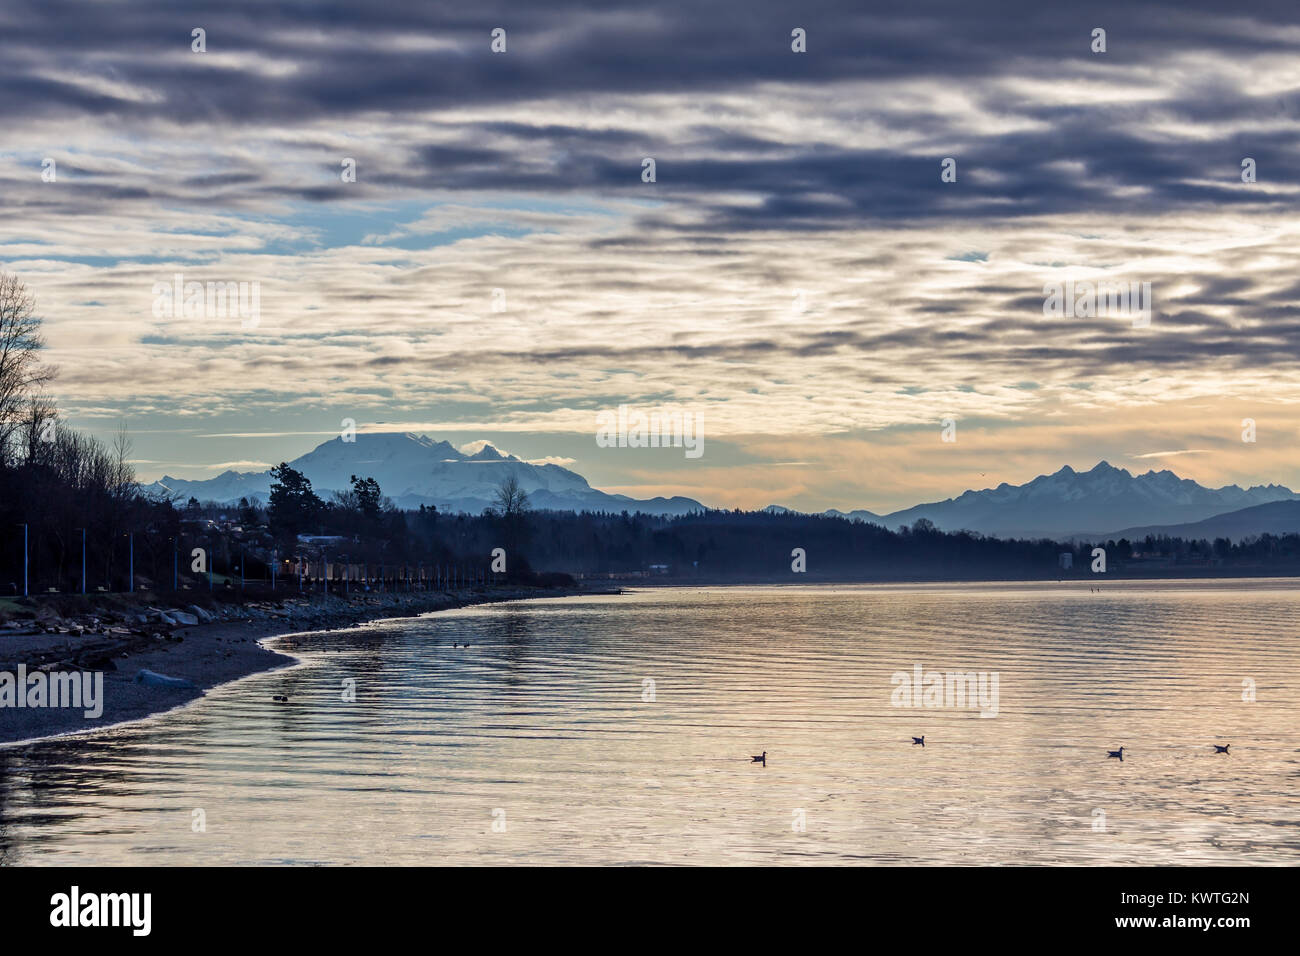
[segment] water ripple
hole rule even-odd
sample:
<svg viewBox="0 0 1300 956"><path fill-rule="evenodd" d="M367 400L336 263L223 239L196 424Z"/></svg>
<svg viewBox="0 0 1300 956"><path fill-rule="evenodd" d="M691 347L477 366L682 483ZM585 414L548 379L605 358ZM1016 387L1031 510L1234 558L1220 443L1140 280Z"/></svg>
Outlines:
<svg viewBox="0 0 1300 956"><path fill-rule="evenodd" d="M677 589L480 607L281 640L303 664L219 688L188 709L102 733L0 752L0 862L53 864L580 863L1295 864L1300 858L1300 804L1293 795L1300 762L1300 657L1295 640L1300 594L1284 581L1110 583L1099 594L1073 584ZM924 670L998 673L998 714L990 720L967 708L895 708L891 675ZM1243 701L1244 678L1255 681L1257 701ZM1230 741L1231 756L1215 755L1210 743ZM345 680L355 680L356 701L344 700ZM1123 763L1104 755L1123 743ZM766 749L766 768L747 760Z"/></svg>

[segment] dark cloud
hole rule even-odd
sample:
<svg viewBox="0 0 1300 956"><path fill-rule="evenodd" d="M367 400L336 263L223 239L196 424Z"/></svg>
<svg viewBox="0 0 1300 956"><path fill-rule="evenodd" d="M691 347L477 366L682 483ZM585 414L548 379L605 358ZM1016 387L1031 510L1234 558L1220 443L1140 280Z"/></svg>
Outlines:
<svg viewBox="0 0 1300 956"><path fill-rule="evenodd" d="M454 108L464 117L448 141L428 142L413 169L371 159L371 183L395 189L619 194L638 183L643 154L660 162L654 197L700 204L697 228L727 231L773 227L802 230L899 219L982 219L1108 208L1134 210L1231 203L1246 208L1278 205L1277 195L1241 189L1236 167L1242 155L1254 156L1272 182L1300 181L1300 92L1263 94L1206 80L1159 104L1056 106L994 87L1001 78L1046 86L1063 77L1104 79L1107 72L1197 55L1229 62L1251 55L1297 53L1283 28L1300 26L1300 4L1268 1L1228 11L1212 0L1161 3L1091 2L1084 8L1015 0L990 7L961 1L861 8L842 3L547 3L314 3L238 2L182 9L165 2L85 5L21 1L9 4L0 35L0 123L34 118L107 119L129 132L156 121L225 125L235 140L241 128L274 128L321 120L351 121L380 112L395 119ZM683 143L649 121L591 129L553 122L474 121L473 110L550 98L578 103L595 94L746 94L775 83L810 89L853 81L872 83L902 79L931 81L941 102L930 108L872 100L861 111L901 131L942 142L932 153L764 137L727 123L691 126ZM180 178L169 187L165 173L138 191L85 192L90 203L204 190L218 200L274 192L315 203L338 200L337 188L277 182L273 173L251 167ZM972 136L958 131L942 102L945 89L954 98L975 91L989 113L1041 121L1042 129ZM1260 131L1225 142L1164 141L1143 128L1157 109L1169 122L1259 121ZM937 163L947 154L959 160L959 183L940 184ZM1089 32L1099 24L1109 31L1105 58L1088 53ZM808 29L810 53L792 55L788 35L794 25ZM489 52L489 31L498 25L508 30L509 53ZM194 26L205 28L210 60L188 51ZM735 193L761 199L741 206L720 201ZM1062 172L1061 161L1082 164L1082 173ZM1139 197L1120 193L1123 186L1143 187Z"/></svg>
<svg viewBox="0 0 1300 956"><path fill-rule="evenodd" d="M1295 57L1300 5L1292 0L1226 7L1217 0L975 3L685 2L452 3L242 2L184 8L158 2L79 4L15 0L0 15L0 125L23 133L24 173L56 154L64 189L46 189L35 175L0 183L0 215L68 223L67 232L106 236L105 260L117 254L112 229L177 236L176 247L134 236L136 256L265 255L279 241L353 253L362 236L314 230L337 203L412 203L361 234L419 241L448 231L499 236L512 217L493 219L483 195L517 197L515 209L627 201L607 228L590 228L542 268L555 297L593 288L605 295L581 319L602 326L656 321L639 310L674 281L693 291L682 310L730 316L726 303L708 304L715 283L740 299L757 288L785 308L790 289L810 286L805 251L825 260L826 297L845 300L830 327L768 325L761 296L746 298L735 324L668 329L660 341L635 340L640 367L663 363L860 363L864 382L939 366L978 369L990 379L1105 377L1124 367L1154 370L1294 365L1300 352L1299 284L1280 276L1277 258L1228 249L1205 253L1210 270L1191 279L1164 263L1137 277L1156 287L1157 315L1150 329L1127 330L1119 319L1051 323L1042 316L1042 284L1059 276L1055 264L1031 275L1017 263L1070 257L1060 268L1175 256L1149 233L1162 218L1165 239L1203 214L1208 239L1224 221L1290 213L1300 186L1300 94L1253 68L1267 57ZM347 322L416 303L424 286L435 310L455 270L423 262L367 271L321 296ZM494 336L475 352L458 339L439 358L440 370L513 359L516 367L617 367L626 344L579 341L541 347ZM322 334L316 346L341 355L262 359L292 369L402 368L406 354L348 354ZM878 246L846 244L837 261L816 238L874 232ZM472 204L480 217L430 216L421 213L443 202ZM1019 228L1071 238L1041 254ZM359 182L340 189L339 155L358 159ZM456 261L464 272L507 259L501 251ZM793 26L808 29L809 54L789 52ZM509 53L489 52L489 30L507 28ZM1242 157L1258 161L1258 187L1240 182ZM190 30L205 28L209 54L190 54ZM1108 53L1088 52L1093 27L1108 30ZM940 182L940 160L957 158L958 182ZM890 251L894 228L926 237ZM641 183L641 160L656 158L658 182ZM247 240L182 245L186 234ZM311 291L313 282L289 270L288 288ZM871 275L902 280L878 297ZM1090 246L1099 221L1114 226Z"/></svg>

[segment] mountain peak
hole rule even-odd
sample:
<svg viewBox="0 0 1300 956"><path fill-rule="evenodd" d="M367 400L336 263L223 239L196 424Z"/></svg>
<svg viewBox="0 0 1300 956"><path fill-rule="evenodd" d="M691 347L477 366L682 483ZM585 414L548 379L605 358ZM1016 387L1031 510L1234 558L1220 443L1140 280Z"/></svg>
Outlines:
<svg viewBox="0 0 1300 956"><path fill-rule="evenodd" d="M919 505L884 516L884 523L892 529L925 517L944 530L966 530L1001 536L1051 536L1102 533L1118 528L1190 522L1275 500L1300 499L1298 495L1283 487L1255 488L1245 491L1232 485L1219 489L1206 488L1169 470L1147 472L1137 476L1102 460L1082 475L1067 464L1051 475L1042 475L1023 485L1000 484L996 489L965 492L956 498Z"/></svg>
<svg viewBox="0 0 1300 956"><path fill-rule="evenodd" d="M489 441L482 440L469 443L463 446L459 450L466 455L468 461L501 461L508 460L514 457L507 453L503 453Z"/></svg>

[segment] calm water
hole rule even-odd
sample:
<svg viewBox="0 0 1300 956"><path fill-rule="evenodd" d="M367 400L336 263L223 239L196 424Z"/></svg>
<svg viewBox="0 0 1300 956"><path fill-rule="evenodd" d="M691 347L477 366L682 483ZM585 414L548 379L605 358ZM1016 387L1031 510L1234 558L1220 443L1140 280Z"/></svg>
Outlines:
<svg viewBox="0 0 1300 956"><path fill-rule="evenodd" d="M0 861L8 864L951 863L1295 864L1300 861L1300 587L1293 582L1223 581L1132 585L1001 585L680 589L497 605L281 640L303 663L221 688L184 710L78 739L0 751ZM929 670L998 672L999 716L957 708L907 709L891 706L891 675L920 663ZM1257 702L1242 702L1244 677L1257 682ZM344 678L356 679L356 703L341 700ZM191 829L196 807L205 811L206 833ZM1211 742L1230 743L1231 756L1213 755ZM1125 744L1123 763L1104 755ZM767 767L747 761L766 749Z"/></svg>

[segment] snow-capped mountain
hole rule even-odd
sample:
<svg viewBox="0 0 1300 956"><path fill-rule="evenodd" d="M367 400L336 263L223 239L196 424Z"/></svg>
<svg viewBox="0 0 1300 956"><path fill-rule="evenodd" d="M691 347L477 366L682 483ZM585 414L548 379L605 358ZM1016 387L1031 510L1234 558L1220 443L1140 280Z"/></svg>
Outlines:
<svg viewBox="0 0 1300 956"><path fill-rule="evenodd" d="M1001 537L1103 536L1117 529L1187 524L1270 502L1300 501L1300 495L1281 485L1205 487L1166 470L1136 475L1103 461L1084 473L1067 466L1021 485L1004 484L882 515L863 510L824 512L829 515L879 524L894 529L925 518L942 530L970 530ZM289 463L306 475L321 496L349 489L351 475L376 478L384 494L404 509L433 504L441 511L478 513L495 502L495 491L506 476L514 475L535 509L582 511L627 511L675 515L704 509L702 503L683 497L640 500L594 490L583 476L556 464L527 462L483 442L470 455L447 442L408 433L361 433L350 443L337 437ZM244 497L267 501L272 480L268 472L226 472L212 479L192 480L163 477L145 490L176 498L233 503ZM773 504L768 511L781 514L789 510Z"/></svg>
<svg viewBox="0 0 1300 956"><path fill-rule="evenodd" d="M354 442L336 438L288 463L309 478L316 492L326 498L330 492L349 490L351 476L375 478L385 495L402 509L434 504L440 511L477 513L495 502L495 492L507 475L513 475L528 494L531 508L542 510L635 511L658 514L680 514L703 509L701 503L685 497L638 499L594 490L583 476L553 463L536 464L502 453L488 442L472 454L466 454L447 442L409 433L357 433ZM165 476L144 490L173 498L232 503L244 498L268 501L272 479L269 472L226 472L212 479L188 480Z"/></svg>
<svg viewBox="0 0 1300 956"><path fill-rule="evenodd" d="M995 488L966 492L955 498L916 506L876 518L865 517L870 512L854 512L844 517L857 517L895 529L925 517L941 530L969 530L1002 537L1096 535L1118 528L1191 523L1235 510L1275 501L1300 499L1300 495L1281 485L1254 486L1244 489L1234 484L1212 490L1167 470L1136 475L1103 461L1087 472L1078 472L1067 465L1051 475L1042 475L1023 485L1001 484Z"/></svg>

